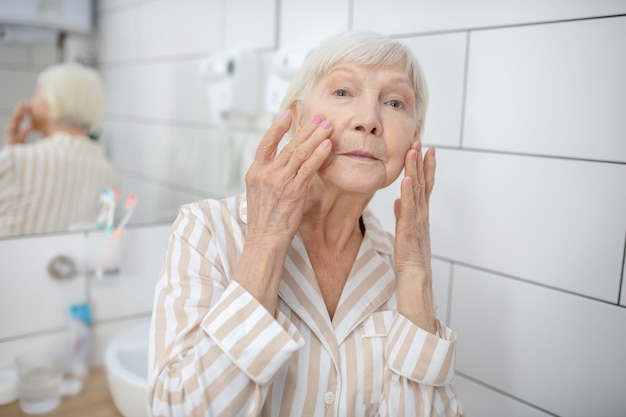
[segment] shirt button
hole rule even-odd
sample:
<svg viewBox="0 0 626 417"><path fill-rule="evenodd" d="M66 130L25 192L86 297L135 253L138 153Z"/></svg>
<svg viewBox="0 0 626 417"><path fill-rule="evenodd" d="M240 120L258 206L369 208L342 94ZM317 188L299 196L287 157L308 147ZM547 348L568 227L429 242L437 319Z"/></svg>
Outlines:
<svg viewBox="0 0 626 417"><path fill-rule="evenodd" d="M333 404L335 398L335 394L334 393L329 391L325 393L324 398L325 403L330 406L331 405Z"/></svg>

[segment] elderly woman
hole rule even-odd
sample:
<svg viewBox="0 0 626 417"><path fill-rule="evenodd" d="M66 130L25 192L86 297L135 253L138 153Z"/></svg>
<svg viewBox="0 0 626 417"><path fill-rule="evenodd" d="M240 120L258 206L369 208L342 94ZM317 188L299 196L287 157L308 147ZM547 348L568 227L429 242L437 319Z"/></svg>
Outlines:
<svg viewBox="0 0 626 417"><path fill-rule="evenodd" d="M453 383L455 334L436 318L432 300L428 202L434 185L435 149L422 154L420 139L427 102L427 91L421 70L409 50L401 43L370 33L348 33L327 41L312 53L294 80L283 101L286 111L275 121L261 141L246 177L246 194L218 201L206 200L183 207L175 223L160 281L157 285L152 326L149 373L149 407L153 415L262 416L423 416L462 415ZM384 231L367 206L376 191L391 184L405 170L395 211L397 222L395 238ZM278 152L279 143L292 127L294 137Z"/></svg>
<svg viewBox="0 0 626 417"><path fill-rule="evenodd" d="M103 106L103 91L101 79L95 70L73 63L65 63L52 66L41 72L38 78L34 97L31 102L18 104L5 128L5 143L0 152L0 236L62 231L76 227L93 226L99 211L99 196L102 188L116 186L118 181L116 172L100 147L87 136L99 127ZM43 138L33 143L27 143L27 136L32 131L37 131Z"/></svg>

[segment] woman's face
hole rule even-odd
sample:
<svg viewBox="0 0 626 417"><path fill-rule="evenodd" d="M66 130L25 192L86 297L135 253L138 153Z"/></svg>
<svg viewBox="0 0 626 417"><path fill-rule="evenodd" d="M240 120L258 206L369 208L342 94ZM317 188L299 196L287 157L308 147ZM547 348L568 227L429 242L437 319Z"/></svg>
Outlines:
<svg viewBox="0 0 626 417"><path fill-rule="evenodd" d="M31 103L31 122L33 127L37 130L43 130L46 125L50 122L50 111L49 106L42 89L39 85L37 85L34 96Z"/></svg>
<svg viewBox="0 0 626 417"><path fill-rule="evenodd" d="M308 97L296 111L295 115L298 128L309 121L316 113L332 121L333 129L331 134L332 152L318 172L321 178L337 185L342 189L358 193L372 194L392 183L403 169L405 156L418 133L415 96L411 81L406 72L404 62L395 65L380 67L369 67L347 63L337 64L314 85Z"/></svg>

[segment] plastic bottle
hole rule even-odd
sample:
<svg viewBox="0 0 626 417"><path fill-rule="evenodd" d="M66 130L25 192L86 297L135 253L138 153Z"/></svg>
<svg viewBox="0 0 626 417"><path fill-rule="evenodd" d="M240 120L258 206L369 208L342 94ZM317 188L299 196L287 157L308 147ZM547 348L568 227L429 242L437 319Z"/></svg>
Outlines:
<svg viewBox="0 0 626 417"><path fill-rule="evenodd" d="M70 305L68 331L68 367L66 377L63 382L62 391L63 395L74 395L81 391L83 383L82 381L89 371L89 365L91 349L91 326L92 322L91 315L90 306L84 303Z"/></svg>

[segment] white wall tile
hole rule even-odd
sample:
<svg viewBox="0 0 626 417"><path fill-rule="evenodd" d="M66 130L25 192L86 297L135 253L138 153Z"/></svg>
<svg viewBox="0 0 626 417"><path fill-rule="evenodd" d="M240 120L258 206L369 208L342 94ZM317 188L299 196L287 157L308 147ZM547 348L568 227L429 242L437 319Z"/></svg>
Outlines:
<svg viewBox="0 0 626 417"><path fill-rule="evenodd" d="M154 289L165 255L171 228L171 224L126 229L119 238L121 252L118 275L106 277L99 281L92 281L90 293L94 320L96 322L109 320L126 316L149 313L152 308Z"/></svg>
<svg viewBox="0 0 626 417"><path fill-rule="evenodd" d="M223 21L220 0L158 0L141 4L138 10L140 21L139 26L139 49L141 58L164 57L170 58L180 55L186 55L204 53L219 47Z"/></svg>
<svg viewBox="0 0 626 417"><path fill-rule="evenodd" d="M461 122L465 68L465 60L467 37L466 33L454 33L456 34L436 35L402 39L411 49L418 58L427 81L430 95L430 101L427 113L423 141L437 145L460 146Z"/></svg>
<svg viewBox="0 0 626 417"><path fill-rule="evenodd" d="M529 0L522 2L504 2L496 0L476 0L469 2L458 0L439 2L424 0L402 0L391 2L382 2L375 0L354 0L354 28L375 30L389 34L401 34L456 30L470 28L520 24L621 14L626 13L626 5L620 0L577 1L561 0Z"/></svg>
<svg viewBox="0 0 626 417"><path fill-rule="evenodd" d="M125 193L131 192L137 195L138 201L129 225L147 225L157 223L167 223L171 224L175 219L180 207L184 204L204 198L210 197L210 195L182 191L175 185L160 184L150 180L138 178L122 174L120 180L120 189Z"/></svg>
<svg viewBox="0 0 626 417"><path fill-rule="evenodd" d="M226 11L224 30L224 48L243 48L248 49L269 48L273 48L276 43L276 36L277 0L230 0L224 4Z"/></svg>
<svg viewBox="0 0 626 417"><path fill-rule="evenodd" d="M459 397L465 413L468 416L493 417L498 417L507 416L512 417L516 416L531 417L547 417L551 415L537 409L533 407L501 393L485 387L475 382L456 374L455 383Z"/></svg>
<svg viewBox="0 0 626 417"><path fill-rule="evenodd" d="M41 334L2 341L0 341L0 368L11 367L15 366L15 358L21 353L33 349L34 346L63 354L67 351L68 336L67 329L61 329ZM105 366L105 355L106 349L110 341L118 334L131 326L144 322L149 319L149 314L145 314L147 315L102 323L96 323L92 326L91 333L91 366L96 367L101 367Z"/></svg>
<svg viewBox="0 0 626 417"><path fill-rule="evenodd" d="M27 46L18 44L0 44L0 64L6 64L25 65L29 63L30 59L30 50Z"/></svg>
<svg viewBox="0 0 626 417"><path fill-rule="evenodd" d="M138 173L173 184L178 184L189 189L204 190L208 192L219 193L224 187L225 171L230 162L241 159L241 149L231 148L230 143L235 140L232 133L204 128L177 126L165 124L153 124L110 121L106 125L107 133L112 159L117 166L128 172Z"/></svg>
<svg viewBox="0 0 626 417"><path fill-rule="evenodd" d="M19 354L36 348L52 352L63 353L67 345L68 335L66 329L52 331L47 333L21 338L5 340L0 342L0 368L15 367L15 360ZM0 410L2 409L0 405Z"/></svg>
<svg viewBox="0 0 626 417"><path fill-rule="evenodd" d="M449 301L450 281L452 265L448 262L443 261L436 259L432 259L431 263L433 276L432 277L433 300L436 307L436 313L438 318L442 321L447 324L449 323L448 315Z"/></svg>
<svg viewBox="0 0 626 417"><path fill-rule="evenodd" d="M49 276L47 270L49 261L59 255L67 255L75 261L76 267L80 268L85 251L83 233L53 234L24 238L9 238L0 240L0 268L2 275L0 286L0 339L61 328L67 325L68 314L71 303L84 301L86 296L85 276L79 275L70 280L59 281Z"/></svg>
<svg viewBox="0 0 626 417"><path fill-rule="evenodd" d="M619 415L626 407L626 398L623 394L623 377L626 373L624 354L626 347L626 309L558 291L455 265L454 272L451 325L458 334L457 357L456 367L460 372L556 415L579 416L601 415L606 416Z"/></svg>
<svg viewBox="0 0 626 417"><path fill-rule="evenodd" d="M433 253L439 256L611 302L617 302L626 227L626 165L438 149L436 183L432 196L430 216Z"/></svg>
<svg viewBox="0 0 626 417"><path fill-rule="evenodd" d="M209 123L208 110L208 102L205 85L199 74L200 59L187 59L177 61L149 63L145 64L119 67L107 67L102 70L107 92L105 114L110 115L120 115L141 117L153 120L178 121L205 123Z"/></svg>
<svg viewBox="0 0 626 417"><path fill-rule="evenodd" d="M101 16L110 13L110 11L116 9L131 6L142 2L145 0L98 0L96 2L98 10L98 14Z"/></svg>
<svg viewBox="0 0 626 417"><path fill-rule="evenodd" d="M620 298L620 304L626 307L626 265L625 265L623 266L622 267L622 294ZM624 247L624 261L626 264L626 247Z"/></svg>
<svg viewBox="0 0 626 417"><path fill-rule="evenodd" d="M35 44L30 46L31 50L31 56L32 64L41 67L45 67L59 63L59 59L58 52L57 48L55 44Z"/></svg>
<svg viewBox="0 0 626 417"><path fill-rule="evenodd" d="M139 33L140 15L138 7L132 6L114 12L101 15L98 19L98 28L99 62L106 64L112 62L130 60L136 60L139 56Z"/></svg>
<svg viewBox="0 0 626 417"><path fill-rule="evenodd" d="M313 2L302 0L287 0L280 2L279 33L280 46L305 44L303 45L314 45L338 33L346 31L349 27L349 0L324 0Z"/></svg>
<svg viewBox="0 0 626 417"><path fill-rule="evenodd" d="M34 94L38 71L35 71L0 69L0 108L7 109L11 111L18 102L31 100Z"/></svg>
<svg viewBox="0 0 626 417"><path fill-rule="evenodd" d="M626 162L626 80L623 76L626 71L626 56L621 40L626 38L626 17L621 17L471 32L465 129L463 143L465 147Z"/></svg>

